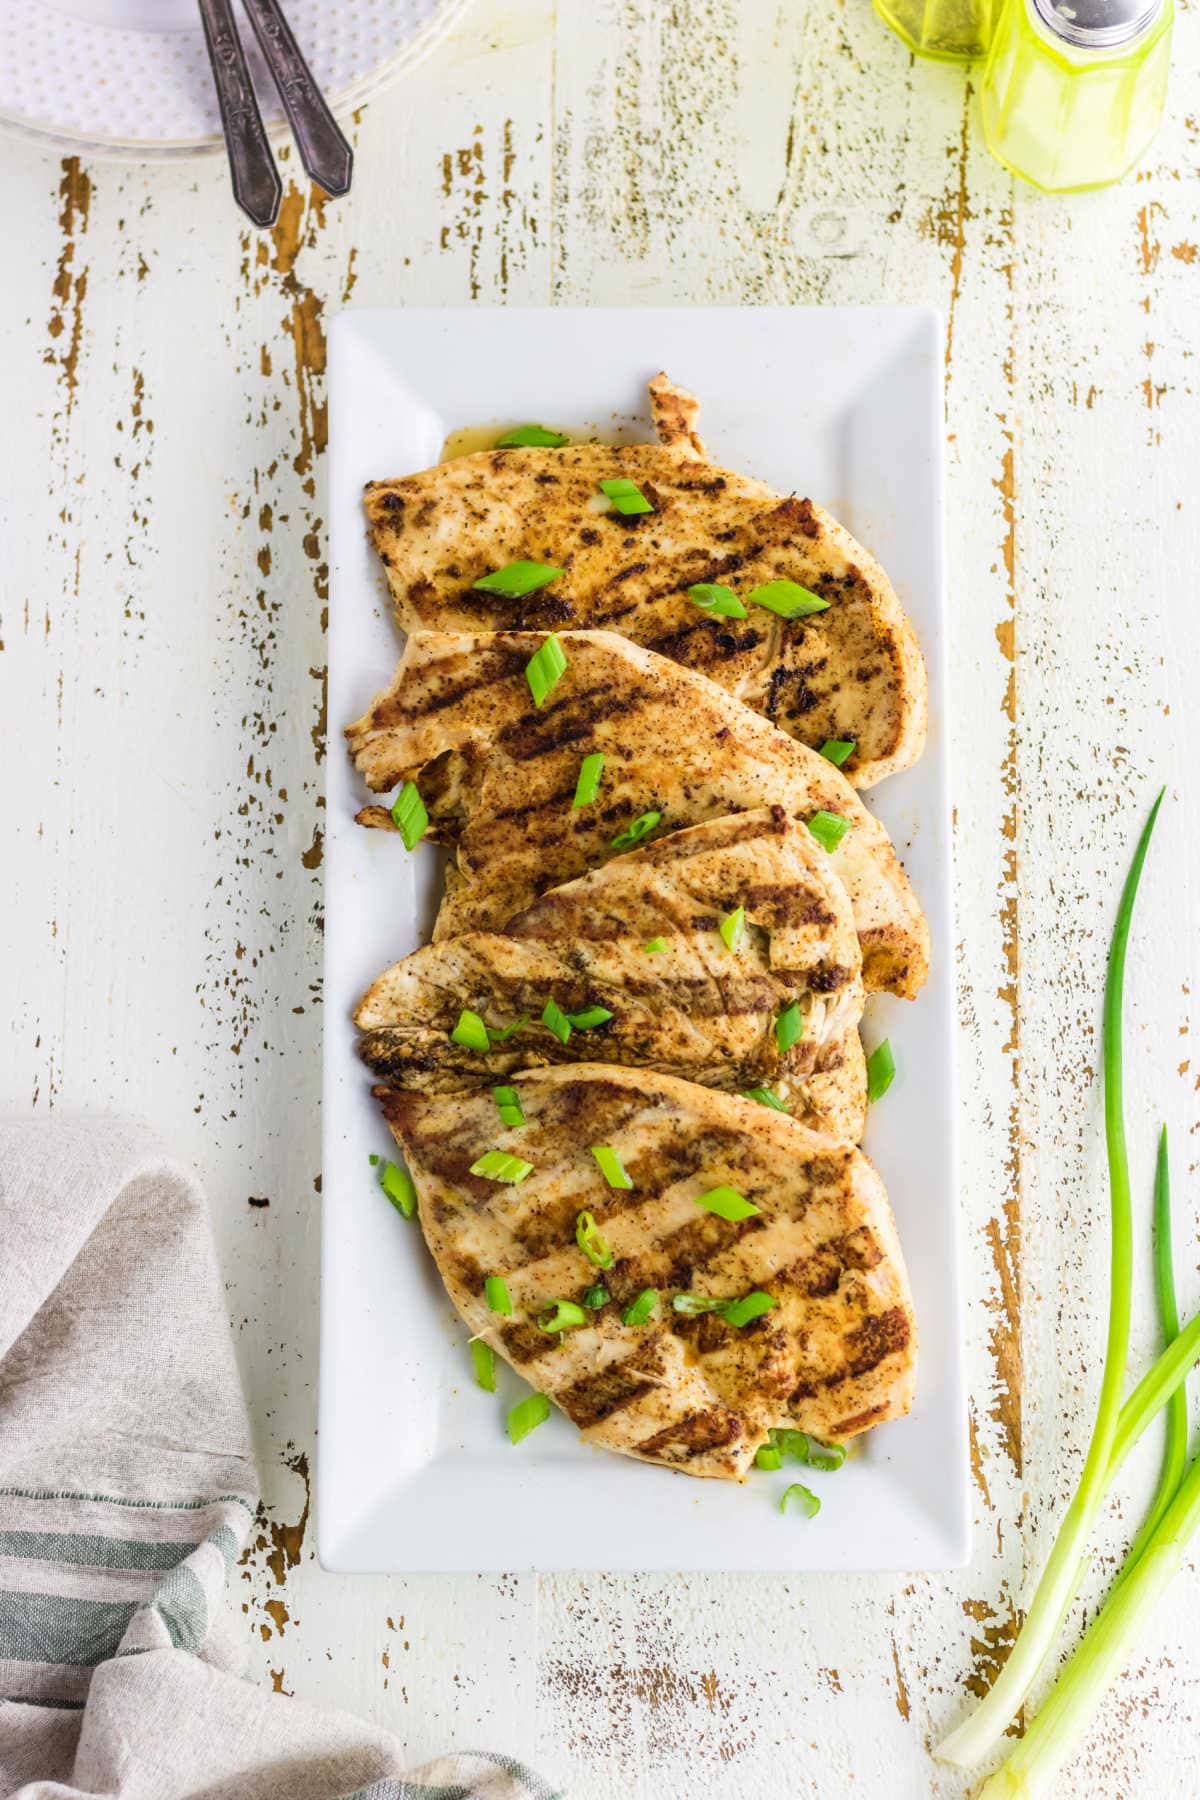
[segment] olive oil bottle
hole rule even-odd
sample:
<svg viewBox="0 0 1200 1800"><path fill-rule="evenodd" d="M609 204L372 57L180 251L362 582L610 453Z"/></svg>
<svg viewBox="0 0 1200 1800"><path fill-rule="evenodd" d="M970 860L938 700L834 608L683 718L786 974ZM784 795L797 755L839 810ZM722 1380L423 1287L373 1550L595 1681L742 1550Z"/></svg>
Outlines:
<svg viewBox="0 0 1200 1800"><path fill-rule="evenodd" d="M989 149L1005 166L1046 192L1070 192L1107 185L1120 179L1142 159L1159 128L1165 103L1173 21L1173 0L1006 0L992 44L981 93L982 120Z"/></svg>

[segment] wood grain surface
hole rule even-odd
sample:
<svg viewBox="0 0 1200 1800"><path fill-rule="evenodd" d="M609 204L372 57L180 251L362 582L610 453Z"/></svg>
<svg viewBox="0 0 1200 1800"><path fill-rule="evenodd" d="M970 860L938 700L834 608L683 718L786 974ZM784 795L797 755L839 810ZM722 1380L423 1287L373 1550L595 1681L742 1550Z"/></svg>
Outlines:
<svg viewBox="0 0 1200 1800"><path fill-rule="evenodd" d="M1106 1207L1096 1070L1102 961L1120 873L1154 789L1169 784L1131 959L1129 1118L1145 1221L1157 1121L1174 1131L1182 1301L1197 1304L1197 1086L1191 1041L1197 957L1200 374L1200 38L1193 9L1179 14L1168 121L1146 167L1119 188L1064 202L1019 186L988 156L978 124L978 71L915 65L861 0L775 5L755 0L480 0L429 62L354 120L355 191L336 204L311 193L290 157L279 225L262 237L243 229L218 160L149 167L79 160L3 138L0 491L4 1104L19 1112L132 1110L154 1121L207 1182L265 1485L261 1522L233 1588L253 1674L285 1693L350 1708L399 1732L416 1759L448 1745L501 1747L544 1767L578 1800L963 1796L970 1787L927 1753L995 1669L1082 1460L1098 1376ZM934 303L945 315L953 766L958 1000L975 1522L974 1563L954 1576L342 1579L317 1568L309 1500L315 1425L325 627L325 324L343 303ZM1107 1800L1200 1793L1200 1606L1191 1566L1157 1615L1061 1792ZM1087 1588L1092 1605L1156 1472L1152 1444L1106 1514ZM1155 1343L1146 1255L1138 1286L1137 1356Z"/></svg>

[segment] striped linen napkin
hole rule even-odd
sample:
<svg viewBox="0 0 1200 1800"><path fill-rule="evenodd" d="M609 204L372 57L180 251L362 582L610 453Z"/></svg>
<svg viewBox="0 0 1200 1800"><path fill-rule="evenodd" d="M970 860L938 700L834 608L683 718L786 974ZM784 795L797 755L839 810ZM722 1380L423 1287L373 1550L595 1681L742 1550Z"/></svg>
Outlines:
<svg viewBox="0 0 1200 1800"><path fill-rule="evenodd" d="M64 1800L94 1794L117 1800L475 1800L561 1800L539 1778L507 1757L456 1754L404 1775L396 1740L345 1715L313 1710L240 1680L235 1634L220 1605L228 1571L240 1556L258 1500L250 1437L203 1199L195 1183L140 1126L84 1123L0 1126L0 1795L15 1800Z"/></svg>

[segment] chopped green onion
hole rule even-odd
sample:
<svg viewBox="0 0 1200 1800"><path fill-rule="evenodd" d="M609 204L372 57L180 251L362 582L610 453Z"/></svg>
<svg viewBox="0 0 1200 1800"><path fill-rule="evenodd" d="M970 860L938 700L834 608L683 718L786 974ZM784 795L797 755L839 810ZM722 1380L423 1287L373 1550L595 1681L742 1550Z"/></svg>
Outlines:
<svg viewBox="0 0 1200 1800"><path fill-rule="evenodd" d="M574 1029L582 1031L591 1030L614 1017L611 1011L601 1006L594 1005L576 1012L566 1015L567 1021Z"/></svg>
<svg viewBox="0 0 1200 1800"><path fill-rule="evenodd" d="M828 609L830 602L818 596L799 584L782 578L753 589L748 597L750 603L763 607L786 619L808 616Z"/></svg>
<svg viewBox="0 0 1200 1800"><path fill-rule="evenodd" d="M629 848L638 843L652 832L660 822L663 815L657 811L648 811L635 819L615 837L611 841L611 847L618 850Z"/></svg>
<svg viewBox="0 0 1200 1800"><path fill-rule="evenodd" d="M856 748L856 742L852 740L843 740L827 739L820 747L819 754L837 767L842 767Z"/></svg>
<svg viewBox="0 0 1200 1800"><path fill-rule="evenodd" d="M714 615L737 619L745 619L748 615L745 607L731 588L723 584L697 583L688 587L688 594L693 603L704 611Z"/></svg>
<svg viewBox="0 0 1200 1800"><path fill-rule="evenodd" d="M564 572L560 569L534 561L517 560L477 579L472 585L474 589L496 594L509 598L520 598L554 581Z"/></svg>
<svg viewBox="0 0 1200 1800"><path fill-rule="evenodd" d="M834 1471L841 1468L846 1459L845 1447L837 1443L825 1443L802 1431L790 1428L779 1428L771 1431L770 1438L772 1443L784 1457L826 1472Z"/></svg>
<svg viewBox="0 0 1200 1800"><path fill-rule="evenodd" d="M780 1451L774 1446L770 1444L764 1444L756 1451L755 1460L756 1467L765 1471L778 1471L782 1465L782 1459Z"/></svg>
<svg viewBox="0 0 1200 1800"><path fill-rule="evenodd" d="M495 1101L502 1121L507 1127L514 1128L524 1126L526 1122L518 1093L512 1086L497 1086L492 1089L492 1094Z"/></svg>
<svg viewBox="0 0 1200 1800"><path fill-rule="evenodd" d="M778 1303L775 1298L761 1291L754 1291L741 1298L725 1304L721 1310L723 1319L733 1327L739 1329L773 1309Z"/></svg>
<svg viewBox="0 0 1200 1800"><path fill-rule="evenodd" d="M846 1460L845 1446L837 1443L824 1443L809 1437L809 1464L819 1470L831 1472L841 1468Z"/></svg>
<svg viewBox="0 0 1200 1800"><path fill-rule="evenodd" d="M733 1327L740 1328L774 1308L778 1302L771 1296L757 1290L741 1298L727 1299L684 1293L675 1295L672 1303L674 1311L683 1316L696 1316L715 1312Z"/></svg>
<svg viewBox="0 0 1200 1800"><path fill-rule="evenodd" d="M485 1296L487 1305L492 1312L505 1316L511 1316L513 1308L507 1285L501 1276L488 1276L485 1282Z"/></svg>
<svg viewBox="0 0 1200 1800"><path fill-rule="evenodd" d="M593 752L583 758L572 803L573 807L577 808L590 804L595 801L599 790L601 775L605 758L603 752Z"/></svg>
<svg viewBox="0 0 1200 1800"><path fill-rule="evenodd" d="M500 1029L488 1028L490 1041L494 1044L506 1042L530 1023L529 1015L523 1015Z"/></svg>
<svg viewBox="0 0 1200 1800"><path fill-rule="evenodd" d="M825 810L819 810L807 822L809 831L823 849L832 854L852 829L852 822L841 815Z"/></svg>
<svg viewBox="0 0 1200 1800"><path fill-rule="evenodd" d="M1113 1472L1114 1450L1125 1410L1120 1403L1126 1376L1131 1317L1133 1246L1131 1192L1123 1106L1123 1001L1127 944L1140 878L1165 789L1159 793L1140 836L1121 894L1110 945L1104 1000L1102 1039L1103 1087L1110 1201L1110 1279L1108 1324L1100 1388L1092 1434L1078 1486L1055 1539L1021 1627L995 1682L974 1712L937 1747L938 1757L961 1766L975 1763L987 1755L1025 1699L1046 1658L1079 1585L1086 1543ZM1155 1548L1150 1546L1117 1594L1125 1601L1139 1585ZM1158 1531L1166 1532L1193 1478L1190 1474ZM1083 1680L1091 1682L1085 1657Z"/></svg>
<svg viewBox="0 0 1200 1800"><path fill-rule="evenodd" d="M744 935L745 925L745 909L740 905L721 919L718 929L721 938L731 952L735 952L739 949Z"/></svg>
<svg viewBox="0 0 1200 1800"><path fill-rule="evenodd" d="M609 1146L594 1145L590 1146L591 1152L608 1186L615 1189L631 1190L634 1185L624 1166L618 1153Z"/></svg>
<svg viewBox="0 0 1200 1800"><path fill-rule="evenodd" d="M775 1023L775 1034L778 1049L781 1057L802 1038L803 1031L803 1021L798 1001L792 1000L777 1016Z"/></svg>
<svg viewBox="0 0 1200 1800"><path fill-rule="evenodd" d="M659 1302L659 1295L656 1289L648 1288L641 1291L624 1314L624 1323L629 1326L638 1326L646 1323L657 1310Z"/></svg>
<svg viewBox="0 0 1200 1800"><path fill-rule="evenodd" d="M494 1352L490 1344L479 1338L474 1338L469 1342L477 1385L486 1392L494 1393L496 1389Z"/></svg>
<svg viewBox="0 0 1200 1800"><path fill-rule="evenodd" d="M543 1024L565 1045L569 1042L572 1030L571 1022L551 998L546 1004L541 1015Z"/></svg>
<svg viewBox="0 0 1200 1800"><path fill-rule="evenodd" d="M416 1211L417 1199L415 1185L407 1170L393 1162L389 1161L384 1164L379 1179L381 1188L393 1205L405 1219L411 1219Z"/></svg>
<svg viewBox="0 0 1200 1800"><path fill-rule="evenodd" d="M786 1513L793 1498L805 1517L812 1519L819 1513L821 1505L819 1498L807 1487L799 1483L792 1483L784 1492L780 1501L780 1511Z"/></svg>
<svg viewBox="0 0 1200 1800"><path fill-rule="evenodd" d="M889 1040L885 1039L871 1053L866 1062L868 1101L872 1103L881 1098L891 1085L896 1073L896 1064Z"/></svg>
<svg viewBox="0 0 1200 1800"><path fill-rule="evenodd" d="M377 1166L380 1160L379 1156L375 1153L371 1153L368 1158L369 1164L373 1167Z"/></svg>
<svg viewBox="0 0 1200 1800"><path fill-rule="evenodd" d="M491 1039L487 1028L482 1018L476 1013L468 1009L463 1009L456 1025L451 1034L452 1041L467 1049L480 1052L487 1052L491 1046Z"/></svg>
<svg viewBox="0 0 1200 1800"><path fill-rule="evenodd" d="M602 1285L596 1285L587 1289L584 1294L582 1304L590 1310L599 1310L609 1301L610 1297L608 1290Z"/></svg>
<svg viewBox="0 0 1200 1800"><path fill-rule="evenodd" d="M771 1087L760 1086L742 1092L742 1096L769 1108L784 1113L788 1111L786 1104Z"/></svg>
<svg viewBox="0 0 1200 1800"><path fill-rule="evenodd" d="M736 1222L760 1213L761 1209L747 1200L731 1186L721 1185L696 1197L695 1203L707 1211L729 1222Z"/></svg>
<svg viewBox="0 0 1200 1800"><path fill-rule="evenodd" d="M537 1321L538 1329L547 1335L557 1335L566 1330L576 1328L586 1323L585 1311L576 1303L559 1299L551 1302L544 1308Z"/></svg>
<svg viewBox="0 0 1200 1800"><path fill-rule="evenodd" d="M556 635L551 632L526 666L525 673L535 706L540 707L566 671L567 659Z"/></svg>
<svg viewBox="0 0 1200 1800"><path fill-rule="evenodd" d="M516 1404L507 1414L507 1430L511 1443L515 1446L532 1431L545 1422L550 1417L550 1403L544 1394L533 1393Z"/></svg>
<svg viewBox="0 0 1200 1800"><path fill-rule="evenodd" d="M613 1266L615 1255L607 1241L600 1232L593 1215L589 1210L578 1213L576 1225L576 1242L588 1259L598 1268L607 1270Z"/></svg>
<svg viewBox="0 0 1200 1800"><path fill-rule="evenodd" d="M621 515L645 514L654 510L652 503L646 498L637 484L630 479L621 477L599 481L598 487L612 503L613 509Z"/></svg>
<svg viewBox="0 0 1200 1800"><path fill-rule="evenodd" d="M406 850L412 851L429 829L429 817L416 783L406 780L391 807L391 816L400 834Z"/></svg>
<svg viewBox="0 0 1200 1800"><path fill-rule="evenodd" d="M643 947L645 953L653 954L658 953L665 952L668 947L666 939L658 935L645 943Z"/></svg>
<svg viewBox="0 0 1200 1800"><path fill-rule="evenodd" d="M556 448L567 444L568 438L563 434L546 428L537 424L526 424L513 429L499 438L494 447L498 449L518 447L537 447Z"/></svg>
<svg viewBox="0 0 1200 1800"><path fill-rule="evenodd" d="M498 1150L491 1150L480 1156L470 1167L470 1173L499 1183L519 1184L532 1172L533 1165L522 1159Z"/></svg>

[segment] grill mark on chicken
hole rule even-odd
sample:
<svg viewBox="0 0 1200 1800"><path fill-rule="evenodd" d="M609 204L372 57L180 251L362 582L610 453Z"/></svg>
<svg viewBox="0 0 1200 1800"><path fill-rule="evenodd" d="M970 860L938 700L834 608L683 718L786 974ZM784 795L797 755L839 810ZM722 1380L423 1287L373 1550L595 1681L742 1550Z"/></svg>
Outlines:
<svg viewBox="0 0 1200 1800"><path fill-rule="evenodd" d="M713 1264L717 1262L744 1238L763 1228L755 1218L731 1222L705 1212L638 1255L619 1259L608 1273L607 1284L617 1303L629 1302L646 1287L685 1289L698 1282L701 1288ZM660 1184L665 1187L677 1184L668 1177ZM607 1214L597 1217L602 1226Z"/></svg>
<svg viewBox="0 0 1200 1800"><path fill-rule="evenodd" d="M394 708L382 707L376 723L383 728L432 716L456 706L482 689L497 685L524 670L524 662L518 652L506 650L498 639L484 648L478 663L464 679L447 681L426 687L419 696L407 697L403 705L397 704Z"/></svg>
<svg viewBox="0 0 1200 1800"><path fill-rule="evenodd" d="M614 721L639 710L636 697L595 688L544 706L540 711L522 717L501 728L496 741L520 762L532 764L591 734L601 722Z"/></svg>
<svg viewBox="0 0 1200 1800"><path fill-rule="evenodd" d="M545 800L540 803L539 809L549 814L559 813L570 806L575 789L575 782L568 782L546 796ZM528 821L531 812L527 805L519 804L510 807L498 806L493 813L493 818L498 822L506 822L510 820Z"/></svg>
<svg viewBox="0 0 1200 1800"><path fill-rule="evenodd" d="M639 1455L675 1463L675 1451L680 1452L683 1459L690 1459L719 1448L736 1444L743 1435L742 1421L736 1414L723 1407L715 1406L691 1414L639 1444Z"/></svg>
<svg viewBox="0 0 1200 1800"><path fill-rule="evenodd" d="M838 1251L846 1267L861 1271L868 1271L878 1266L885 1253L869 1227L864 1226L838 1240Z"/></svg>
<svg viewBox="0 0 1200 1800"><path fill-rule="evenodd" d="M839 1421L831 1435L837 1438L845 1438L860 1434L869 1428L884 1421L888 1415L885 1407L877 1406L862 1410Z"/></svg>
<svg viewBox="0 0 1200 1800"><path fill-rule="evenodd" d="M695 399L676 390L677 402L651 401L662 442L614 447L593 444L477 453L397 481L368 483L365 500L370 535L384 564L399 619L405 628L619 629L635 641L700 670L814 749L828 736L852 739L857 747L846 766L856 784L866 786L917 759L925 734L925 673L914 633L882 568L847 532L812 502L712 465L701 451ZM757 586L777 579L794 580L832 603L822 614L791 622L764 613L739 626L697 615L687 589L698 582L733 582L744 598ZM523 598L497 597L472 585L481 575L522 557L552 563L563 572L551 585ZM593 510L599 481L614 475L636 480L654 510L631 518Z"/></svg>
<svg viewBox="0 0 1200 1800"><path fill-rule="evenodd" d="M808 684L807 675L814 670L787 669L774 670L769 682L763 711L773 723L786 716L802 717L821 705L821 694ZM852 734L860 728L852 717L847 716L844 727L849 741L857 741Z"/></svg>
<svg viewBox="0 0 1200 1800"><path fill-rule="evenodd" d="M558 1402L571 1420L583 1431L589 1430L650 1393L653 1384L635 1364L635 1358L626 1363L612 1366L571 1385L558 1396Z"/></svg>
<svg viewBox="0 0 1200 1800"><path fill-rule="evenodd" d="M739 633L729 629L714 626L711 620L701 618L697 623L648 640L646 647L656 653L698 669L707 674L731 657L753 650L763 640L764 634L747 627Z"/></svg>
<svg viewBox="0 0 1200 1800"><path fill-rule="evenodd" d="M792 1393L792 1406L814 1398L823 1390L828 1390L873 1371L889 1358L904 1352L912 1341L912 1327L910 1315L903 1308L895 1308L885 1314L865 1319L861 1325L848 1334L845 1344L846 1359L842 1365L798 1383Z"/></svg>
<svg viewBox="0 0 1200 1800"><path fill-rule="evenodd" d="M816 1297L836 1292L847 1270L865 1272L875 1268L883 1260L884 1252L869 1227L864 1226L852 1233L831 1237L814 1248L810 1255L780 1272L775 1279L780 1285L793 1286L810 1297Z"/></svg>
<svg viewBox="0 0 1200 1800"><path fill-rule="evenodd" d="M669 1077L585 1066L515 1076L527 1124L511 1139L534 1169L516 1188L492 1183L481 1200L462 1173L467 1152L497 1142L491 1095L467 1095L434 1104L412 1093L381 1092L383 1108L417 1182L421 1223L449 1291L469 1327L522 1368L596 1444L702 1476L741 1478L772 1425L789 1421L819 1437L843 1436L904 1411L910 1403L915 1348L907 1286L891 1216L877 1178L858 1151L825 1146L793 1121ZM601 1278L612 1300L579 1327L551 1338L537 1328L537 1315L553 1298L580 1297L597 1274L574 1244L574 1214L586 1205L616 1255ZM774 1310L739 1330L714 1315L679 1317L669 1303L674 1291L729 1297L760 1287L778 1300ZM694 1208L697 1192L725 1180L762 1205L761 1214L734 1223ZM605 1189L586 1148L595 1141L615 1146L635 1184L631 1191ZM480 1272L503 1273L513 1299L514 1315L500 1320L486 1308ZM659 1313L641 1328L624 1325L629 1300L648 1285L660 1290ZM812 1270L838 1264L840 1282L811 1281Z"/></svg>
<svg viewBox="0 0 1200 1800"><path fill-rule="evenodd" d="M504 1355L515 1367L519 1369L547 1354L555 1347L554 1340L539 1330L535 1324L522 1323L514 1325L503 1325L499 1331Z"/></svg>

